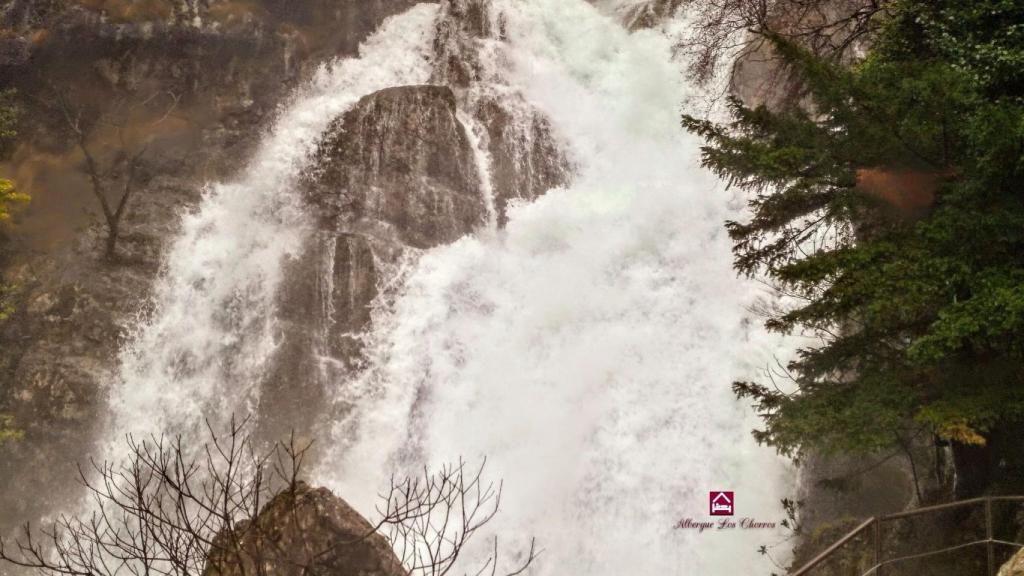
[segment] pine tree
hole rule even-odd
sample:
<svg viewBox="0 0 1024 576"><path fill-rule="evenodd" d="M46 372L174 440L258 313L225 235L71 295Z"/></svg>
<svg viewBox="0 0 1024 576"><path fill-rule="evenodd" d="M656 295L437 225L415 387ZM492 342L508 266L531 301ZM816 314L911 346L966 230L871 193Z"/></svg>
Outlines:
<svg viewBox="0 0 1024 576"><path fill-rule="evenodd" d="M683 126L704 138L703 164L749 194L750 220L726 223L734 245L735 267L741 274L766 277L793 302L766 321L771 330L815 334L821 345L803 349L788 366L794 389L784 391L765 383L737 382L735 393L753 399L765 422L755 436L789 456L808 450L867 452L891 445L901 433L923 429L962 444L984 444L992 430L1024 419L1024 78L1024 3L992 0L974 2L903 0L889 2L870 51L863 60L850 66L816 56L782 35L763 32L801 79L806 98L783 109L752 108L731 100L731 122L724 125L684 116Z"/></svg>

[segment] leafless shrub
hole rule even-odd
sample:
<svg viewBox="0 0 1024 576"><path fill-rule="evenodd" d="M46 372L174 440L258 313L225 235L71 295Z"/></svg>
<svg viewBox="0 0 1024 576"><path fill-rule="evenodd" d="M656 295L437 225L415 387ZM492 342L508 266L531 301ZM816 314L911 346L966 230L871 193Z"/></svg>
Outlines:
<svg viewBox="0 0 1024 576"><path fill-rule="evenodd" d="M226 436L219 436L208 426L210 441L197 453L191 453L181 438L154 437L141 442L130 436L126 439L131 455L123 464L92 461L88 467L79 466L80 479L94 504L88 516L61 515L52 525L37 531L25 525L22 538L11 544L0 541L0 558L18 566L38 569L46 573L70 575L161 574L174 575L201 574L218 534L237 534L239 525L252 520L272 494L271 475L291 484L297 479L283 462L301 462L306 449L283 444L266 453L258 454L245 430L247 422L232 422Z"/></svg>
<svg viewBox="0 0 1024 576"><path fill-rule="evenodd" d="M89 180L91 194L98 203L106 229L105 256L109 259L115 259L117 244L122 235L122 226L131 199L140 186L140 165L148 150L148 141L160 132L160 125L169 118L179 104L180 96L166 91L156 91L150 94L118 94L100 105L72 91L49 84L48 95L38 99L45 109L51 112L62 126L83 156L82 170Z"/></svg>
<svg viewBox="0 0 1024 576"><path fill-rule="evenodd" d="M296 494L309 445L297 445L294 439L260 452L248 432L248 421L232 420L225 434L218 435L207 422L208 441L196 451L179 437L155 436L141 442L128 436L129 457L122 463L94 462L79 468L80 479L91 499L91 512L83 515L62 515L52 524L37 530L26 523L17 540L0 542L0 560L51 576L196 576L220 572L220 564L233 575L276 573L275 563L263 559L295 557L290 551L262 548L276 545L260 531L272 529L258 519L266 504L280 494ZM309 565L289 565L284 572L306 574L308 567L336 547L353 545L382 531L396 547L399 558L413 575L441 575L450 573L467 543L497 513L502 488L482 482L483 467L470 474L462 462L444 468L436 475L425 470L422 477L392 481L390 492L382 497L381 520L353 541L332 543L325 549L310 550L307 541L300 546ZM477 574L497 574L497 540L493 554ZM532 544L527 557L511 575L523 573L537 555ZM298 498L284 499L297 507Z"/></svg>
<svg viewBox="0 0 1024 576"><path fill-rule="evenodd" d="M435 475L425 468L419 477L409 477L397 482L393 479L388 495L382 495L383 505L378 507L378 512L384 519L382 527L400 559L413 575L444 576L453 570L461 553L471 538L496 516L500 507L503 484L486 483L482 478L486 462L473 471L461 459L457 464L445 465ZM492 552L475 574L498 574L499 543L496 537L492 540ZM513 576L524 573L539 554L534 538L525 556L511 572L502 572L507 576Z"/></svg>
<svg viewBox="0 0 1024 576"><path fill-rule="evenodd" d="M885 10L887 0L689 0L685 6L694 22L691 31L676 47L690 58L691 70L699 81L705 82L713 78L723 62L763 52L766 46L766 34L775 33L788 37L819 55L838 58L850 57L852 50L868 37L872 31L876 16Z"/></svg>

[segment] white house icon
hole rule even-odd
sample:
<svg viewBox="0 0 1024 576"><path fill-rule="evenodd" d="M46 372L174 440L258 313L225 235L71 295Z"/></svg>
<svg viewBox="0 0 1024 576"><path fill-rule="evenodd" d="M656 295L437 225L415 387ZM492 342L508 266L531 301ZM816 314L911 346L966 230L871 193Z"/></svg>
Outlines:
<svg viewBox="0 0 1024 576"><path fill-rule="evenodd" d="M711 505L711 514L733 514L733 503L729 496L726 492L719 492L712 498Z"/></svg>

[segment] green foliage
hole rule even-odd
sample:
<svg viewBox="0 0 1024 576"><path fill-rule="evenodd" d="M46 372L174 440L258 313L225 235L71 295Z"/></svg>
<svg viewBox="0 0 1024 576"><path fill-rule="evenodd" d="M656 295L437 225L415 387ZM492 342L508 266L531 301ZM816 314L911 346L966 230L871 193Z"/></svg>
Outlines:
<svg viewBox="0 0 1024 576"><path fill-rule="evenodd" d="M16 190L12 181L4 179L0 179L0 221L5 221L10 219L10 211L13 205L28 203L29 196Z"/></svg>
<svg viewBox="0 0 1024 576"><path fill-rule="evenodd" d="M12 139L16 136L16 125L20 111L15 101L16 92L12 89L0 90L0 142L6 141Z"/></svg>
<svg viewBox="0 0 1024 576"><path fill-rule="evenodd" d="M10 416L0 414L0 446L8 442L19 440L23 438L24 433L14 427L13 418Z"/></svg>
<svg viewBox="0 0 1024 576"><path fill-rule="evenodd" d="M0 151L4 151L16 135L16 127L19 114L19 109L15 101L15 93L13 89L0 91ZM12 181L0 177L0 221L9 220L11 207L18 204L26 203L30 199L27 195L17 191Z"/></svg>
<svg viewBox="0 0 1024 576"><path fill-rule="evenodd" d="M15 94L14 90L1 90L0 95L0 159L6 154L9 143L13 140L16 135L15 129L19 114L19 110L14 100ZM30 199L28 195L18 191L11 180L0 178L0 223L10 220L13 207L27 203ZM0 284L0 321L7 319L13 310L8 298L10 287ZM0 442L9 437L9 433L6 427L9 422L0 414Z"/></svg>
<svg viewBox="0 0 1024 576"><path fill-rule="evenodd" d="M0 90L0 152L6 152L7 145L15 138L19 111L15 101L15 93L12 89ZM27 195L17 191L12 181L0 177L0 221L10 220L10 210L13 205L26 203L29 199ZM23 437L23 432L15 427L11 416L0 414L0 447L6 443L19 440ZM6 299L7 286L0 286L0 320L7 318L12 310Z"/></svg>
<svg viewBox="0 0 1024 576"><path fill-rule="evenodd" d="M992 0L976 2L894 0L868 57L849 67L814 56L782 36L767 34L781 55L801 76L808 100L779 111L731 102L732 121L724 126L685 116L683 126L705 138L704 165L750 194L751 220L726 223L734 243L735 267L745 275L765 275L788 295L790 304L766 322L773 331L816 334L822 345L802 350L788 367L795 384L793 392L750 382L736 383L736 394L754 399L766 424L755 436L790 455L809 447L826 450L869 451L890 445L902 429L924 426L961 442L980 443L992 427L1024 417L1024 2ZM933 194L923 215L895 210L893 202L922 192ZM868 175L905 176L889 194L870 193L864 183Z"/></svg>

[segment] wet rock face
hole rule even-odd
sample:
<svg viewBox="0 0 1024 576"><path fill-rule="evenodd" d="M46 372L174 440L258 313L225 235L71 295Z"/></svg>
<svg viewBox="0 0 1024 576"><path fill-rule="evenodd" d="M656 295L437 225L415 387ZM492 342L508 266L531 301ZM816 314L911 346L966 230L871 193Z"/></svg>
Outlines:
<svg viewBox="0 0 1024 576"><path fill-rule="evenodd" d="M237 545L228 544L233 540L222 534L218 538L225 542L224 551L210 556L204 575L239 576L257 573L273 576L304 576L310 574L330 574L334 576L407 576L406 572L384 537L376 533L370 523L342 500L324 488L314 489L300 481L294 491L286 490L273 498L250 525L244 526L234 535ZM256 557L261 565L257 570Z"/></svg>
<svg viewBox="0 0 1024 576"><path fill-rule="evenodd" d="M516 91L509 89L502 77L504 70L488 69L481 60L481 53L487 49L487 44L504 42L506 36L504 15L495 12L489 0L449 0L443 3L434 44L435 60L432 83L450 85L456 93L458 105L476 124L480 131L477 135L490 158L490 176L498 225L506 224L508 203L516 199L531 201L552 189L568 184L572 177L572 169L568 158L555 137L553 128L545 115ZM505 65L492 63L491 67Z"/></svg>
<svg viewBox="0 0 1024 576"><path fill-rule="evenodd" d="M195 200L198 190L174 178L158 177L138 193L138 209L126 215L124 243L120 246L120 261L112 263L99 259L102 231L97 227L88 228L65 253L37 255L5 270L3 282L16 290L11 301L15 312L0 327L0 413L13 415L16 426L25 432L24 439L0 446L0 532L76 501L76 461L85 461L91 453L93 436L100 428L106 413L102 385L116 377L116 359L128 323L140 309L160 266L156 255L172 232L175 210Z"/></svg>
<svg viewBox="0 0 1024 576"><path fill-rule="evenodd" d="M478 40L493 37L502 38L505 32L501 29L495 30L490 16L491 4L489 0L446 0L442 5L442 12L437 25L434 43L435 65L434 83L450 85L454 88L467 88L472 84L481 80L483 70L479 55L474 46Z"/></svg>
<svg viewBox="0 0 1024 576"><path fill-rule="evenodd" d="M460 31L460 33L470 37L483 38L495 35L492 24L491 14L492 6L490 0L449 0L445 3L446 15L444 22L439 26L449 26ZM439 41L443 41L445 34L438 34Z"/></svg>
<svg viewBox="0 0 1024 576"><path fill-rule="evenodd" d="M367 96L330 124L313 158L314 169L304 183L305 193L320 223L300 257L287 264L289 283L282 291L278 317L282 338L261 396L260 424L268 441L297 429L301 435L314 435L318 425L307 407L324 405L327 388L338 385L364 366L364 344L372 323L370 311L381 284L391 278L396 260L409 248L425 249L453 242L486 224L490 216L484 195L490 183L497 223L504 225L508 206L514 199L531 200L570 180L569 164L543 114L514 91L493 89L497 79L478 58L485 42L501 42L502 16L493 14L489 0L447 0L442 3L434 46L435 66L431 85L390 88ZM483 176L474 145L487 157L489 173Z"/></svg>
<svg viewBox="0 0 1024 576"><path fill-rule="evenodd" d="M274 443L294 433L303 441L316 439L326 423L322 408L327 401L326 391L362 365L363 339L371 321L371 306L377 295L378 269L370 243L365 236L350 233L320 232L309 239L302 255L285 263L286 274L291 280L285 283L278 298L277 325L279 344L261 389L258 429L260 439L268 443Z"/></svg>
<svg viewBox="0 0 1024 576"><path fill-rule="evenodd" d="M286 282L279 297L277 320L280 342L261 392L260 434L268 442L287 436L293 430L303 437L314 436L325 411L310 408L325 406L326 390L362 367L364 340L371 323L371 306L377 295L382 269L408 248L428 248L452 242L486 224L487 211L474 153L464 128L456 116L455 96L449 88L440 86L408 86L382 90L367 96L330 125L314 156L315 171L306 178L305 191L312 211L319 217L318 230L308 239L301 255L286 264Z"/></svg>
<svg viewBox="0 0 1024 576"><path fill-rule="evenodd" d="M371 322L371 305L377 294L377 270L372 249L365 237L353 234L341 234L334 241L330 314L328 330L329 338L329 349L334 357L351 358L359 354L361 347L355 336L368 328Z"/></svg>
<svg viewBox="0 0 1024 576"><path fill-rule="evenodd" d="M498 223L501 227L506 223L509 204L514 200L533 200L550 190L567 184L571 180L568 160L554 138L550 124L545 117L522 102L516 102L518 108L523 111L523 117L517 117L510 109L513 102L490 98L483 98L477 102L475 115L486 131L487 148L491 161L490 170Z"/></svg>
<svg viewBox="0 0 1024 576"><path fill-rule="evenodd" d="M324 302L329 286L324 284L322 272L324 259L323 244L320 238L307 240L307 249L298 257L283 262L284 272L289 281L283 283L276 304L275 332L278 343L260 387L257 438L268 445L289 437L293 432L301 442L310 442L317 430L318 422L311 407L322 406L325 399L325 385L320 357L323 352Z"/></svg>
<svg viewBox="0 0 1024 576"><path fill-rule="evenodd" d="M486 221L486 208L469 138L456 117L455 98L450 88L437 86L409 86L387 89L364 97L354 108L332 123L316 154L317 172L312 200L323 210L322 217L342 225L368 219L391 225L403 243L416 248L426 248L454 241Z"/></svg>

